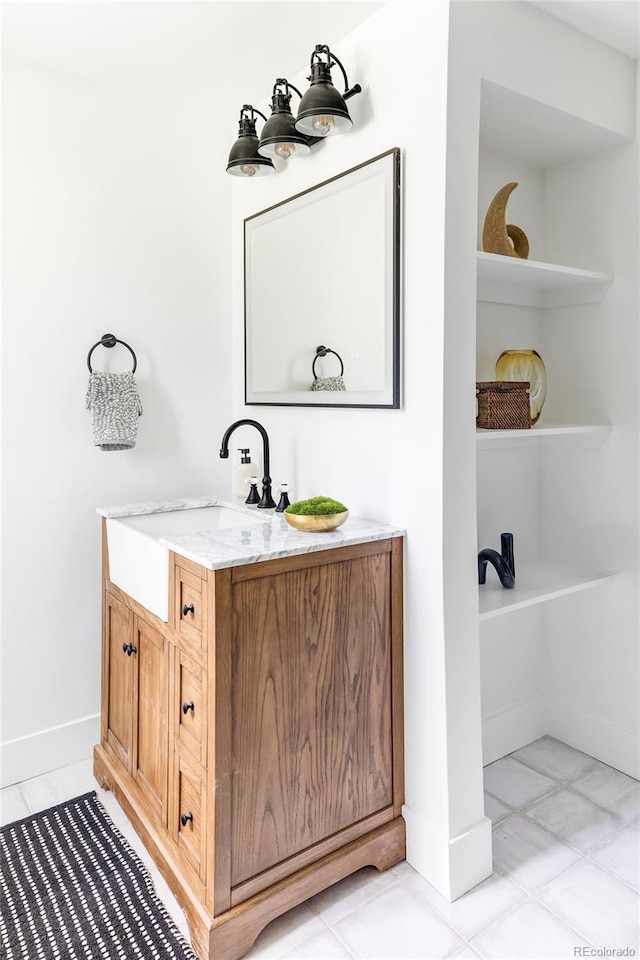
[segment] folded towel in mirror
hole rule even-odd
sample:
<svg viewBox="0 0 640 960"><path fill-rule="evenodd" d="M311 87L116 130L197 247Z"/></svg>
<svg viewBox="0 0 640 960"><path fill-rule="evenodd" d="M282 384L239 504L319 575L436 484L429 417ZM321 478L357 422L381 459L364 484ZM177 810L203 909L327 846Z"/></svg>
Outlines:
<svg viewBox="0 0 640 960"><path fill-rule="evenodd" d="M90 375L85 405L92 413L93 444L105 451L130 449L135 446L137 435L137 422L143 411L134 376L131 372L121 373L113 373L94 371Z"/></svg>
<svg viewBox="0 0 640 960"><path fill-rule="evenodd" d="M318 377L311 383L310 390L315 391L346 391L346 387L342 376L336 376L332 377Z"/></svg>

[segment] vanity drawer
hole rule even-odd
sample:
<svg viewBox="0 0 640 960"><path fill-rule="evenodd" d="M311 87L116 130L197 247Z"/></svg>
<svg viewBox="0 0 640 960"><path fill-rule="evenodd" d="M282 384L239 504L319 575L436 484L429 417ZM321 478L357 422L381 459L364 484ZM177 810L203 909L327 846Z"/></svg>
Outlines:
<svg viewBox="0 0 640 960"><path fill-rule="evenodd" d="M200 763L206 764L207 754L207 733L206 674L203 667L181 650L176 649L176 691L174 707L176 736L181 746L193 754Z"/></svg>
<svg viewBox="0 0 640 960"><path fill-rule="evenodd" d="M176 557L174 563L173 586L173 624L184 643L185 649L201 661L204 654L204 639L207 629L208 583L202 575L202 568L183 558Z"/></svg>
<svg viewBox="0 0 640 960"><path fill-rule="evenodd" d="M173 836L177 843L180 858L196 876L204 884L206 875L206 840L207 836L206 823L206 772L202 766L185 752L177 749L175 757L175 804L173 818Z"/></svg>

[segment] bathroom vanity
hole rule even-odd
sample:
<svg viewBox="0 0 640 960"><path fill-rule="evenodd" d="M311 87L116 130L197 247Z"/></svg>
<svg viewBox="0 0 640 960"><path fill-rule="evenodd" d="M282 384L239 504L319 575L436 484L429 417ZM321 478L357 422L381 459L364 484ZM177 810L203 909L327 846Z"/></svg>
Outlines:
<svg viewBox="0 0 640 960"><path fill-rule="evenodd" d="M99 782L114 792L185 912L196 951L201 960L235 960L247 952L260 932L271 920L365 865L384 869L404 858L402 686L402 530L353 518L332 533L308 534L292 529L281 515L212 500L100 509L103 519L103 626L101 742L94 750L94 771ZM135 581L136 571L155 569L145 552L153 548L166 583L146 607L145 584ZM127 580L127 557L135 579Z"/></svg>

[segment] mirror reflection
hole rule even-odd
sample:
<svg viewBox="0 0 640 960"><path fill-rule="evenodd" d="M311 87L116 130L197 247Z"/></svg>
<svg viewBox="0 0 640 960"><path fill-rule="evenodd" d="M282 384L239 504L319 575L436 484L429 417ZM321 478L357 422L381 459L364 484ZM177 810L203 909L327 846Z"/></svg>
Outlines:
<svg viewBox="0 0 640 960"><path fill-rule="evenodd" d="M247 404L399 407L399 149L394 149L245 220L245 399Z"/></svg>

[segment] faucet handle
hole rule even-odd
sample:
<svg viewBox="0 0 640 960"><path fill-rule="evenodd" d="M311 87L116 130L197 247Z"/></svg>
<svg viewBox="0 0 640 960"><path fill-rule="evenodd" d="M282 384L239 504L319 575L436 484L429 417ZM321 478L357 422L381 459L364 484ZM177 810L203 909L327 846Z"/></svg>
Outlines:
<svg viewBox="0 0 640 960"><path fill-rule="evenodd" d="M257 477L248 477L245 481L245 483L250 484L250 491L245 502L247 504L257 504L260 502L260 498L257 487L259 481Z"/></svg>
<svg viewBox="0 0 640 960"><path fill-rule="evenodd" d="M284 482L279 485L278 490L280 494L280 498L277 506L275 512L283 513L290 504L290 501L288 493L288 484Z"/></svg>

